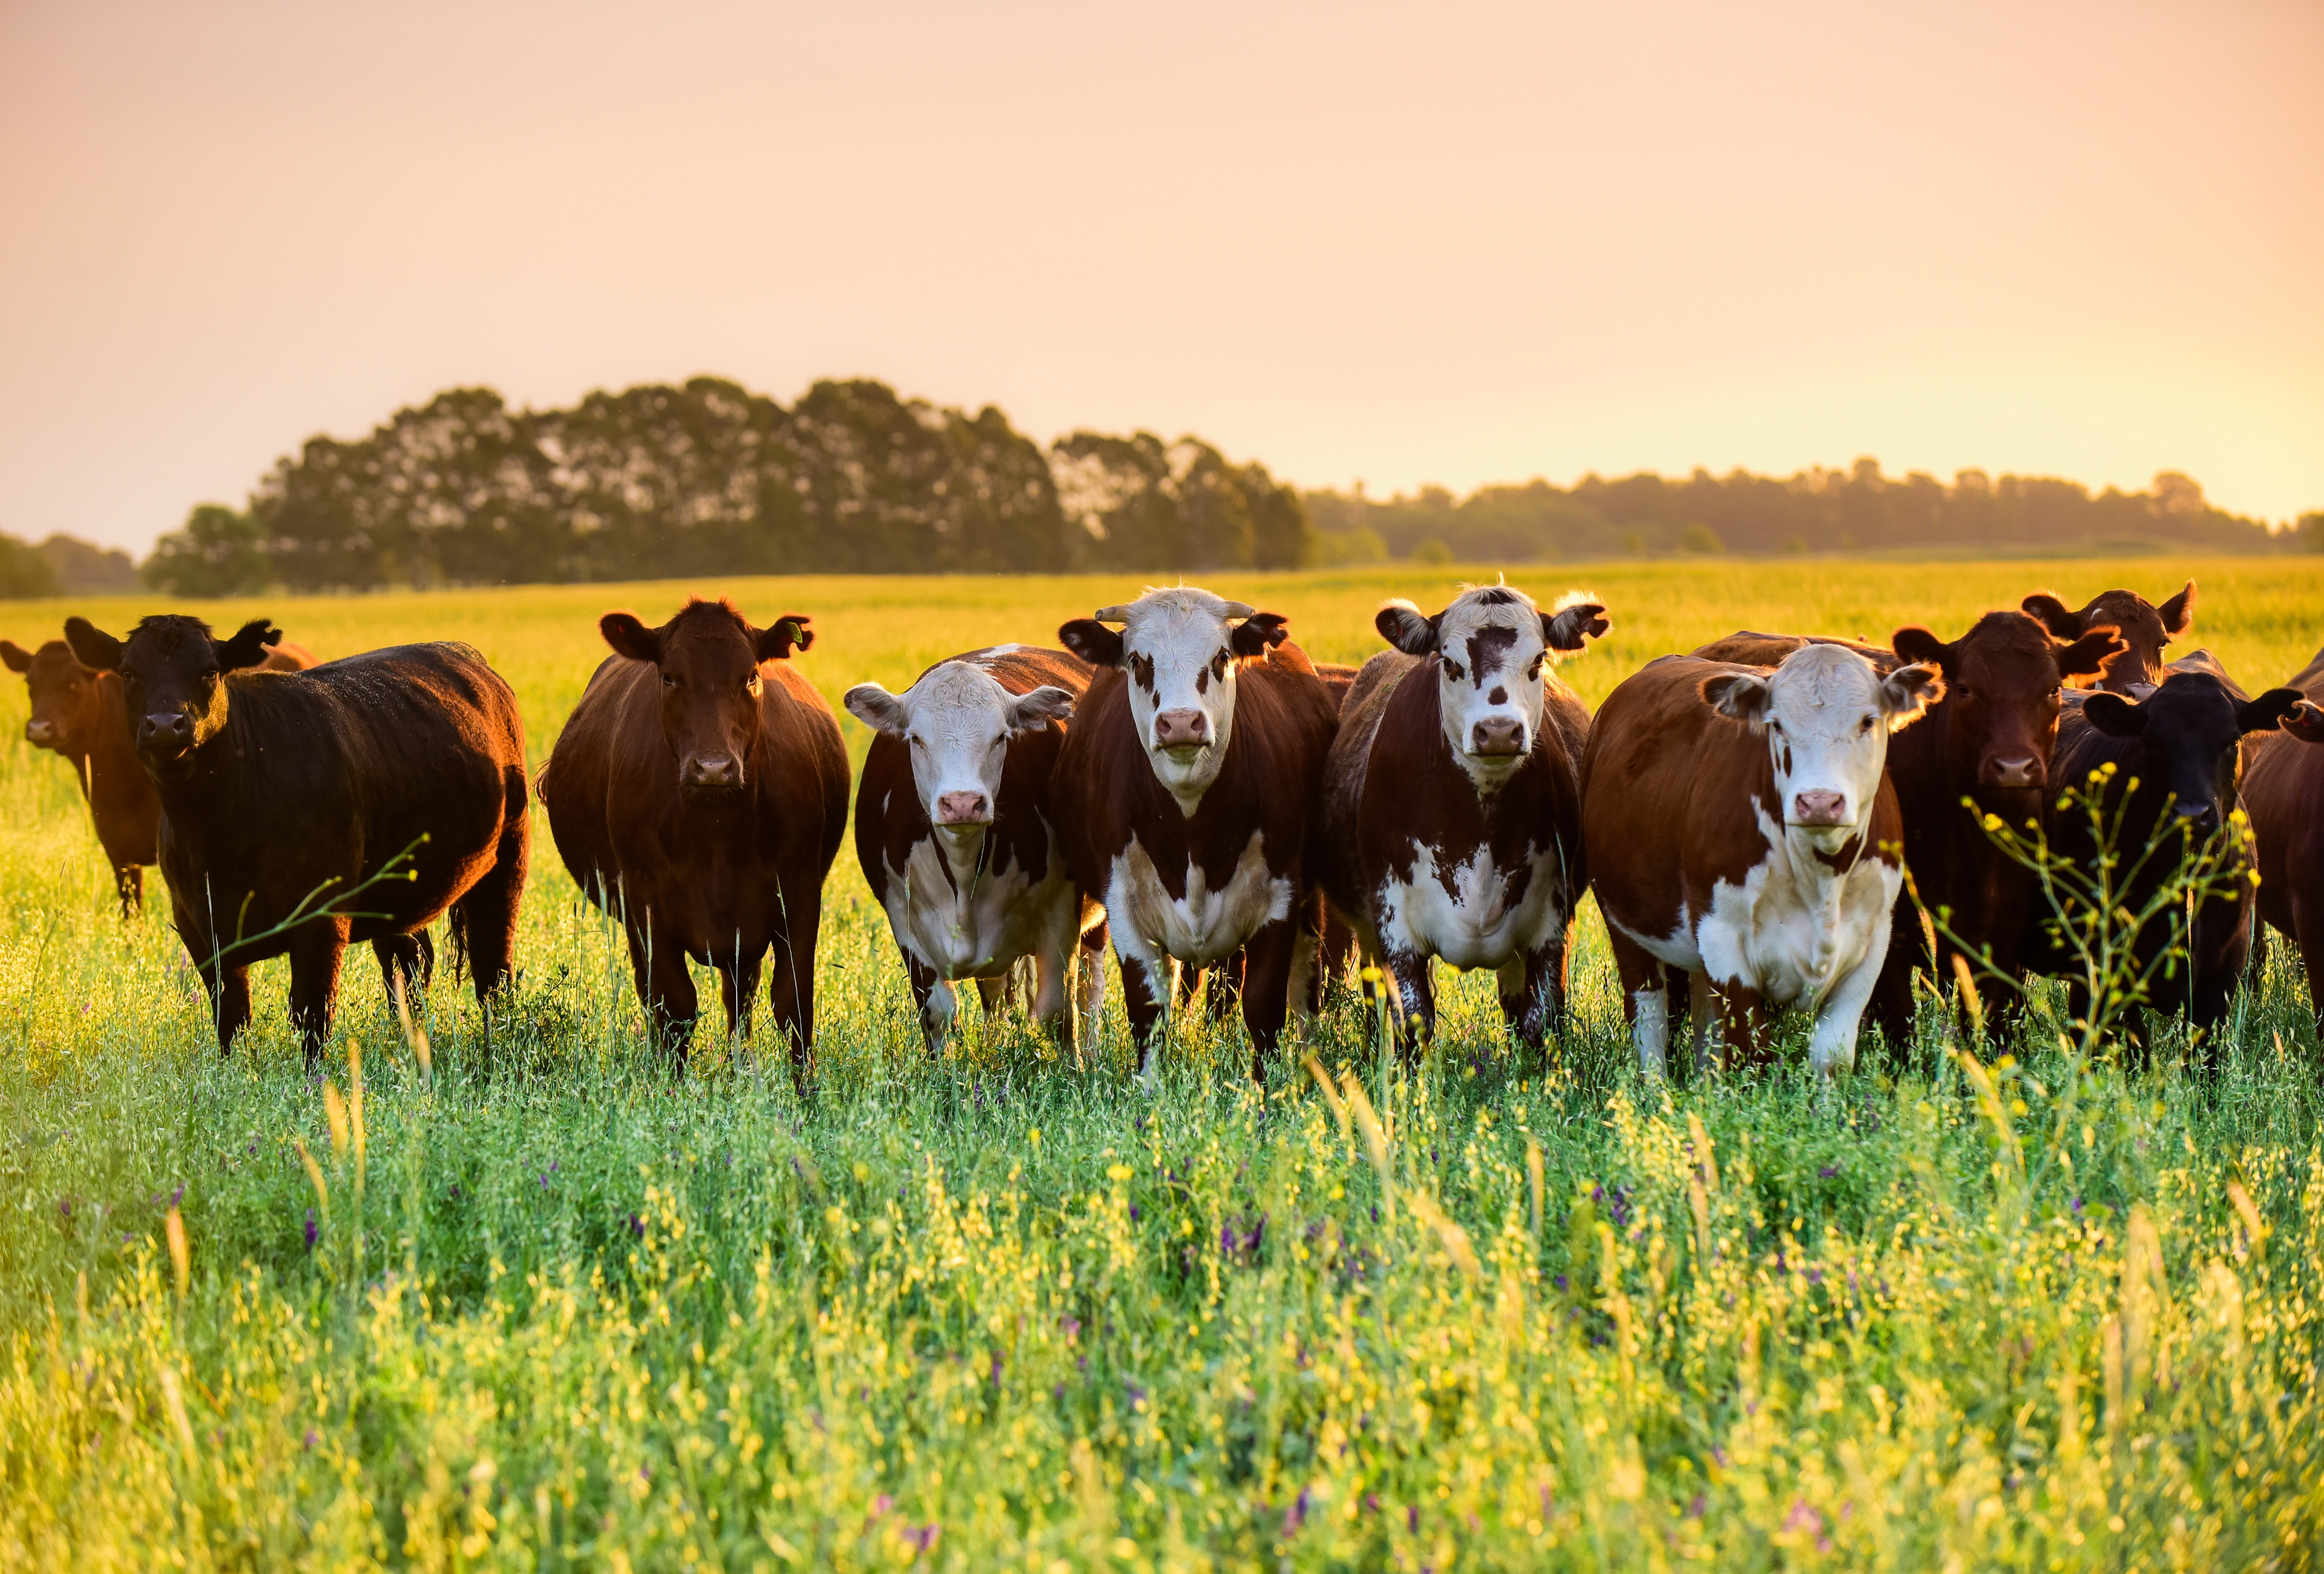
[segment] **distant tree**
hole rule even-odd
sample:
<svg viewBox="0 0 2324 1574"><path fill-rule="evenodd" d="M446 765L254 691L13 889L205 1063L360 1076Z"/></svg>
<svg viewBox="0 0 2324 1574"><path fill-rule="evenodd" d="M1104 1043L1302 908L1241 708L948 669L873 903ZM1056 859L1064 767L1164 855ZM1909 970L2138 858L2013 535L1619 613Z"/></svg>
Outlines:
<svg viewBox="0 0 2324 1574"><path fill-rule="evenodd" d="M2296 524L2297 538L2304 550L2312 552L2324 552L2324 511L2316 511L2301 514Z"/></svg>
<svg viewBox="0 0 2324 1574"><path fill-rule="evenodd" d="M128 553L61 533L52 533L36 548L56 570L63 592L105 594L134 590L139 582L135 565Z"/></svg>
<svg viewBox="0 0 2324 1574"><path fill-rule="evenodd" d="M148 586L166 593L198 598L262 593L269 588L274 578L269 557L263 550L263 530L251 515L211 503L194 507L183 530L162 536L141 570Z"/></svg>
<svg viewBox="0 0 2324 1574"><path fill-rule="evenodd" d="M1051 447L1050 462L1062 515L1084 536L1079 554L1089 565L1148 571L1200 571L1224 568L1290 569L1309 560L1311 530L1305 507L1297 492L1277 483L1260 465L1234 466L1208 443L1188 436L1168 444L1148 431L1120 438L1084 431L1061 439Z"/></svg>
<svg viewBox="0 0 2324 1574"><path fill-rule="evenodd" d="M62 588L53 565L36 548L11 535L0 534L0 598L17 599L51 597L60 594Z"/></svg>
<svg viewBox="0 0 2324 1574"><path fill-rule="evenodd" d="M1677 545L1682 551L1694 554L1715 555L1725 552L1725 545L1718 535L1707 527L1699 523L1691 523L1682 528L1677 539Z"/></svg>

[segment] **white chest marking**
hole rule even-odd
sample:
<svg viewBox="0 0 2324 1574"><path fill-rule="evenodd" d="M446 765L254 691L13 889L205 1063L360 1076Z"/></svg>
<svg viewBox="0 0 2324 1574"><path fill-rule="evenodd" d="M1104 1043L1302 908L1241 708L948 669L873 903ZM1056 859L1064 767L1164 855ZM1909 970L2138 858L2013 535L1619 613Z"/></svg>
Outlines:
<svg viewBox="0 0 2324 1574"><path fill-rule="evenodd" d="M1210 889L1203 871L1189 862L1183 897L1169 895L1149 855L1135 837L1113 860L1105 903L1117 949L1157 968L1167 956L1191 966L1209 966L1229 956L1266 923L1288 917L1293 893L1290 879L1270 875L1264 856L1262 832L1254 830L1229 881L1215 890Z"/></svg>
<svg viewBox="0 0 2324 1574"><path fill-rule="evenodd" d="M1058 904L1073 902L1071 883L1055 845L1050 849L1047 877L1036 885L1016 863L998 875L989 870L980 876L964 867L946 879L946 856L933 836L914 843L899 872L890 864L887 911L899 944L941 977L954 979L986 976L1019 957L1034 954L1040 938L1055 924Z"/></svg>
<svg viewBox="0 0 2324 1574"><path fill-rule="evenodd" d="M1525 870L1503 869L1493 863L1489 848L1480 847L1468 862L1440 868L1434 848L1419 847L1409 883L1389 876L1381 893L1384 919L1380 939L1385 947L1438 957L1453 967L1497 968L1554 940L1568 917L1561 893L1561 871L1555 848L1530 847ZM1511 904L1508 897L1517 875L1529 875L1522 898Z"/></svg>

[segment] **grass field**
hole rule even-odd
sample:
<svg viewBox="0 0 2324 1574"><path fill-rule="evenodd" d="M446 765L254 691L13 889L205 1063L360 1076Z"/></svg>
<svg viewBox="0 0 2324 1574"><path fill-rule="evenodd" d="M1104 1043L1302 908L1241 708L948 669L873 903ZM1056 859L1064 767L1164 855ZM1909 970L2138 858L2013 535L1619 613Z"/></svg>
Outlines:
<svg viewBox="0 0 2324 1574"><path fill-rule="evenodd" d="M2324 1151L2308 995L2280 948L2240 1006L2217 1076L2074 1065L2043 1019L1967 1068L1944 1054L1934 1020L1829 1089L1788 1066L1738 1084L1650 1088L1637 1080L1595 917L1584 924L1572 1035L1542 1063L1505 1042L1484 978L1450 989L1442 1040L1416 1078L1390 1075L1344 1001L1301 1046L1367 1093L1378 1124L1287 1065L1255 1089L1233 1039L1183 1017L1153 1095L1130 1086L1118 1004L1096 1053L1060 1062L1021 1022L980 1028L941 1066L926 1061L892 944L846 850L833 875L818 980L821 1085L803 1106L779 1065L703 1039L684 1078L649 1057L619 936L578 900L540 823L513 996L487 1074L474 1003L441 977L421 1010L434 1071L423 1076L367 962L349 967L327 1088L301 1075L275 962L255 969L259 1017L244 1051L224 1061L160 902L126 927L66 767L22 744L23 687L0 689L0 1568L1478 1568L2310 1569L2324 1521ZM1539 596L1589 587L1617 625L1567 676L1593 702L1644 660L1743 626L1871 634L1924 621L1950 638L1978 613L2046 586L2075 603L2114 583L2161 598L2191 572L2202 582L2197 635L2250 688L2282 681L2324 643L2324 561L1611 564L1514 577ZM659 622L687 587L659 584L208 605L218 625L263 612L326 658L403 639L469 640L515 685L538 762L602 653L595 616L621 605ZM811 613L819 640L800 663L828 696L996 640L1052 641L1058 621L1136 593L1121 580L796 579L723 585L755 617ZM1216 578L1210 588L1281 612L1318 659L1362 660L1384 594L1438 603L1461 570ZM31 644L78 610L118 632L153 602L0 604L0 634Z"/></svg>

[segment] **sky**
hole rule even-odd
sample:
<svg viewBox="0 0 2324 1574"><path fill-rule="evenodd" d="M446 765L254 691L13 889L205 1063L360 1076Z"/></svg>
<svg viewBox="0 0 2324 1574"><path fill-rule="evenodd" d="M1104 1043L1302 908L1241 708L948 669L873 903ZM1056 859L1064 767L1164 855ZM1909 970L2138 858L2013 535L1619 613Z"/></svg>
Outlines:
<svg viewBox="0 0 2324 1574"><path fill-rule="evenodd" d="M938 403L995 404L1043 441L1077 428L1196 434L1302 485L1397 489L1702 467L1781 474L1876 455L1892 474L1973 467L2139 488L2163 468L2193 474L2218 505L2278 522L2324 505L2324 6L2314 0L2006 0L1400 5L663 4L0 1L0 530L33 539L58 530L142 551L202 500L238 504L274 461L318 431L350 439L445 386L489 384L515 403L561 405L591 389L718 374L789 402L819 376L874 376Z"/></svg>

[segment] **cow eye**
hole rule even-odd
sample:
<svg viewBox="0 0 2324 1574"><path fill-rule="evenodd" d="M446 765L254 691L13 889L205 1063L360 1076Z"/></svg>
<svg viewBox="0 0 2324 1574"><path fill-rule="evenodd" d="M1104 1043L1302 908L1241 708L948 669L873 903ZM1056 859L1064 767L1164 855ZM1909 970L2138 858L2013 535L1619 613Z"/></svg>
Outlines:
<svg viewBox="0 0 2324 1574"><path fill-rule="evenodd" d="M661 683L666 690L678 688L678 681L675 674L665 671L661 675Z"/></svg>
<svg viewBox="0 0 2324 1574"><path fill-rule="evenodd" d="M1446 661L1443 664L1443 671L1448 680L1459 682L1464 676L1463 671L1458 663L1451 661Z"/></svg>
<svg viewBox="0 0 2324 1574"><path fill-rule="evenodd" d="M1859 726L1859 733L1868 733L1872 730L1874 724L1874 718L1868 715L1860 719Z"/></svg>
<svg viewBox="0 0 2324 1574"><path fill-rule="evenodd" d="M1526 673L1528 681L1538 681L1542 675L1545 656L1536 656L1530 663Z"/></svg>

